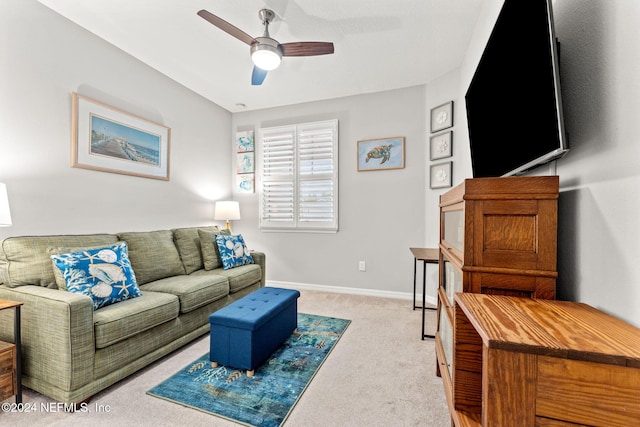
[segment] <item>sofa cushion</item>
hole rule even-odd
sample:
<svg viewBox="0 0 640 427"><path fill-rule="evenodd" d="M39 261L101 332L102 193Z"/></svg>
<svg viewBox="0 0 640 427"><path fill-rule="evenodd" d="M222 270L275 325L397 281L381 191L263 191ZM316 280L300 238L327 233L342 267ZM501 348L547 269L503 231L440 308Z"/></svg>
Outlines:
<svg viewBox="0 0 640 427"><path fill-rule="evenodd" d="M199 276L194 273L190 275L186 275L170 277L145 284L141 288L143 292L151 291L156 292L160 292L174 295L179 298L181 313L187 313L222 298L226 297L229 293L229 285L226 277L212 274Z"/></svg>
<svg viewBox="0 0 640 427"><path fill-rule="evenodd" d="M173 295L144 291L141 297L125 301L99 309L94 312L94 325L96 348L104 348L144 331L178 317L179 311L179 305L178 298Z"/></svg>
<svg viewBox="0 0 640 427"><path fill-rule="evenodd" d="M199 230L206 231L212 233L220 230L215 226L209 226L207 227L201 227L179 228L173 230L174 241L185 269L186 274L189 274L204 267L203 262L203 257L201 247L201 242L199 234Z"/></svg>
<svg viewBox="0 0 640 427"><path fill-rule="evenodd" d="M230 235L230 230L223 229L225 230L210 231L206 230L199 230L198 232L201 244L201 248L203 259L204 270L212 270L222 266L219 256L219 250L216 241L216 236L221 234Z"/></svg>
<svg viewBox="0 0 640 427"><path fill-rule="evenodd" d="M229 287L229 292L232 294L240 290L259 282L262 277L262 270L260 266L256 264L250 264L227 270L220 268L211 271L201 270L194 272L189 276L205 276L212 275L225 277L228 281Z"/></svg>
<svg viewBox="0 0 640 427"><path fill-rule="evenodd" d="M216 235L216 241L219 251L220 259L225 270L248 264L253 264L254 262L244 241L242 235Z"/></svg>
<svg viewBox="0 0 640 427"><path fill-rule="evenodd" d="M52 263L48 249L55 246L74 247L85 247L114 244L118 241L117 236L108 234L92 234L90 235L61 235L39 236L8 237L2 241L0 253L0 282L12 287L27 285L35 285L57 289Z"/></svg>
<svg viewBox="0 0 640 427"><path fill-rule="evenodd" d="M99 248L89 249L55 255L51 255L54 265L63 275L67 291L86 295L92 298L94 309L96 309L132 298L141 296L128 256L127 245L124 241L116 244Z"/></svg>
<svg viewBox="0 0 640 427"><path fill-rule="evenodd" d="M177 249L173 240L173 233L169 230L159 230L161 231L137 232L127 232L118 234L119 239L127 242L129 247L129 257L139 285L163 278L179 275L184 275L185 271Z"/></svg>

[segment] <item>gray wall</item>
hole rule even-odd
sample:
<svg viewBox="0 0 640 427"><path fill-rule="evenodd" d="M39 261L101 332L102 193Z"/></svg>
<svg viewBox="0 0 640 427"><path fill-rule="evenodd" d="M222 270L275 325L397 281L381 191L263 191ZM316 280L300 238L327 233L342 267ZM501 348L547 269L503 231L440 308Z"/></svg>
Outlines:
<svg viewBox="0 0 640 427"><path fill-rule="evenodd" d="M563 76L563 91L567 129L570 135L571 152L557 164L561 181L559 251L559 293L562 298L586 302L640 326L640 220L640 87L640 2L629 0L602 1L562 0L555 3L556 31L562 45L561 69Z"/></svg>
<svg viewBox="0 0 640 427"><path fill-rule="evenodd" d="M454 184L471 175L463 96L503 0L486 0L467 54L460 68L422 87L231 115L76 26L33 0L2 0L0 8L0 181L8 183L14 226L0 229L0 237L23 234L140 230L212 223L213 200L232 197L240 200L243 219L234 223L234 230L245 234L250 246L269 253L267 277L271 282L316 285L339 290L397 296L410 294L412 275L409 247L437 245L438 197L444 190L428 190L428 109L450 100L455 100L454 151ZM561 66L566 127L570 135L571 152L556 164L535 173L559 173L561 184L559 222L558 297L585 302L640 326L640 228L639 224L640 148L640 53L639 49L640 3L634 0L558 0L554 2L557 34L562 44ZM340 230L336 235L260 233L257 229L257 195L232 195L233 136L237 129L337 117L340 121ZM171 127L171 181L167 182L69 168L70 104L73 90ZM406 169L376 172L356 172L356 140L397 135L406 136ZM367 261L367 272L357 270L359 259ZM429 287L435 287L435 272L429 271Z"/></svg>
<svg viewBox="0 0 640 427"><path fill-rule="evenodd" d="M558 298L584 302L640 326L640 225L640 119L640 52L638 48L640 20L640 2L633 0L555 0L554 5L556 34L561 44L561 81L566 129L569 135L571 150L563 159L532 172L536 174L558 174L560 178L558 264ZM459 76L460 84L457 91L453 90L449 93L462 106L465 93L503 0L486 0L464 62L458 71L427 86L427 93L445 89L444 82L449 84ZM455 147L458 174L453 179L458 182L471 174L466 123L457 122ZM455 112L462 121L467 120L462 109ZM425 240L434 241L438 237L431 232Z"/></svg>
<svg viewBox="0 0 640 427"><path fill-rule="evenodd" d="M389 296L408 295L411 291L413 259L409 250L410 246L422 246L424 239L425 156L424 87L420 86L400 90L356 96L284 107L234 114L232 121L232 132L265 127L338 118L339 125L339 232L332 234L259 232L258 227L258 194L239 194L234 197L241 202L242 218L251 218L234 222L234 231L242 233L250 246L268 253L267 279L273 284L288 286L324 286L336 291L360 292ZM405 136L405 169L357 172L356 145L358 140L394 136ZM360 260L366 261L366 272L360 272L357 265Z"/></svg>
<svg viewBox="0 0 640 427"><path fill-rule="evenodd" d="M227 197L230 192L230 166L231 148L228 142L231 114L58 15L34 0L3 0L0 4L0 180L8 185L14 227L0 228L0 239L10 235L108 232L155 229L213 223L213 200ZM73 91L171 128L171 181L165 181L71 168L70 163L71 95Z"/></svg>

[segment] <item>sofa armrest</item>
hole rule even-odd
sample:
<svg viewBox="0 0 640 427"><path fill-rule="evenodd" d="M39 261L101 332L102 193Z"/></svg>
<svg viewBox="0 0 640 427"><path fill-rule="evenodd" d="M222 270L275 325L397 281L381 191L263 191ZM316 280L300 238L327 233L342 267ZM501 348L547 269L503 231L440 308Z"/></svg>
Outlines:
<svg viewBox="0 0 640 427"><path fill-rule="evenodd" d="M31 378L46 382L64 390L73 390L93 380L93 367L95 348L93 317L93 305L91 299L87 296L60 290L31 285L27 285L11 288L4 285L0 287L0 298L21 302L21 326L23 365L22 371L28 382ZM12 310L2 310L0 314L0 339L13 342L14 323Z"/></svg>
<svg viewBox="0 0 640 427"><path fill-rule="evenodd" d="M262 272L261 280L260 281L261 287L264 287L266 283L266 257L265 253L261 252L253 251L252 250L251 255L254 260L254 263L260 265Z"/></svg>

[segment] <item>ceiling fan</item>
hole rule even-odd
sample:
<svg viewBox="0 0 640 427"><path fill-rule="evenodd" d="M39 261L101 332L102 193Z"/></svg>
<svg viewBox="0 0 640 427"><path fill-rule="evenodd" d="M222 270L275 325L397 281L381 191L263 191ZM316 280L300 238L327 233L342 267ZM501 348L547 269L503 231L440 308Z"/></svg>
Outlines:
<svg viewBox="0 0 640 427"><path fill-rule="evenodd" d="M330 42L293 42L280 44L277 40L270 37L268 27L275 17L275 13L269 9L262 9L257 13L265 28L263 36L254 38L243 31L215 15L205 10L200 10L197 14L212 24L250 46L250 52L254 66L251 79L252 85L261 85L269 71L278 67L283 56L312 56L330 54L334 54L334 45Z"/></svg>

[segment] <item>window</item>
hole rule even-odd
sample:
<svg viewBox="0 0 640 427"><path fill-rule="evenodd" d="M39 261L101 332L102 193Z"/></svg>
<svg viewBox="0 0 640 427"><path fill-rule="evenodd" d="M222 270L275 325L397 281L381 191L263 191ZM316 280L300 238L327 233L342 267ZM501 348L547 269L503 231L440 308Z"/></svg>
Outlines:
<svg viewBox="0 0 640 427"><path fill-rule="evenodd" d="M301 231L336 232L338 228L338 120L326 121L260 129L260 169L261 173L260 192L260 229L267 231Z"/></svg>

